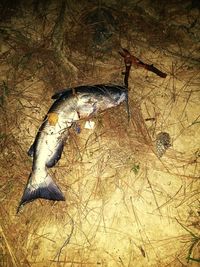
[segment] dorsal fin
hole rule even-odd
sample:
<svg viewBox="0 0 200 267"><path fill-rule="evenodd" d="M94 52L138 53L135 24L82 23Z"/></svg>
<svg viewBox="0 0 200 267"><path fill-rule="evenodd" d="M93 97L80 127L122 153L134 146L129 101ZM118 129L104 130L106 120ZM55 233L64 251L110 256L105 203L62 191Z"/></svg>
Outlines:
<svg viewBox="0 0 200 267"><path fill-rule="evenodd" d="M57 99L64 95L68 96L72 94L72 89L70 88L68 88L64 90L54 94L51 98L53 99Z"/></svg>

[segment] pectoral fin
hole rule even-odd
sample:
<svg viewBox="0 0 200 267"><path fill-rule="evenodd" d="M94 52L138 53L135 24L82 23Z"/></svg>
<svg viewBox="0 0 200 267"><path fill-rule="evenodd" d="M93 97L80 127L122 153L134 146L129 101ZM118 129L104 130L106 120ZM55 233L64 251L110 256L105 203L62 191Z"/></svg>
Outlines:
<svg viewBox="0 0 200 267"><path fill-rule="evenodd" d="M46 163L46 167L51 168L54 166L55 166L55 165L60 159L63 151L65 140L63 140L59 143L58 144L58 145L50 158Z"/></svg>

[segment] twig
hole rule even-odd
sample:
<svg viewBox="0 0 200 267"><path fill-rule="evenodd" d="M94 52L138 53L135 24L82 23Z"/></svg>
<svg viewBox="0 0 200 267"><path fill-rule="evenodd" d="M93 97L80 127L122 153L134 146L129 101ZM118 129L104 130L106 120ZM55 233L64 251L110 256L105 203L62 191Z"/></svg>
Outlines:
<svg viewBox="0 0 200 267"><path fill-rule="evenodd" d="M123 52L119 52L119 54L123 57L124 57L125 62L127 69L127 73L129 74L130 69L128 69L128 66L132 67L130 66L133 64L137 66L141 67L150 71L163 78L166 78L167 74L162 72L151 64L152 65L144 63L136 57L130 54L130 52L126 49L122 48Z"/></svg>
<svg viewBox="0 0 200 267"><path fill-rule="evenodd" d="M123 52L119 52L119 54L123 57L124 57L125 68L126 68L125 72L121 73L124 74L124 83L128 90L128 83L130 71L132 64L132 62L130 54L128 54L125 56ZM127 94L126 103L127 112L128 116L128 122L130 121L130 117L129 102L129 94Z"/></svg>
<svg viewBox="0 0 200 267"><path fill-rule="evenodd" d="M10 245L9 244L9 243L4 233L1 224L0 226L0 233L2 236L5 242L7 248L10 255L10 257L12 261L14 267L18 267L19 265L19 263L16 257L15 256L15 255Z"/></svg>
<svg viewBox="0 0 200 267"><path fill-rule="evenodd" d="M65 247L69 244L71 238L74 231L74 221L71 217L71 222L72 228L71 226L71 231L67 238L59 250L59 251L55 257L54 259L55 261L55 258L58 258L58 262L59 262L61 253L62 253L62 251L64 248Z"/></svg>
<svg viewBox="0 0 200 267"><path fill-rule="evenodd" d="M124 57L125 68L126 68L125 72L123 74L125 75L124 79L124 83L127 88L128 88L128 82L130 71L132 64L132 59L130 54L127 50L123 49L123 52L119 52L119 54L123 57Z"/></svg>

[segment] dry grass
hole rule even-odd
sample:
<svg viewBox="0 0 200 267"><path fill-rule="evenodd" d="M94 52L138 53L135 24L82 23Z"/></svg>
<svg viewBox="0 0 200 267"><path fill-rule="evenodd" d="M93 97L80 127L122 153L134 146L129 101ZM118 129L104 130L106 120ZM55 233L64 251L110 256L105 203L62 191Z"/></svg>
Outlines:
<svg viewBox="0 0 200 267"><path fill-rule="evenodd" d="M191 28L184 22L166 26L174 15L170 10L176 10L176 6L166 6L168 11L162 24L158 24L158 18L153 18L154 6L144 9L140 5L133 7L131 3L117 8L110 4L104 6L104 12L111 12L116 24L111 20L106 22L112 34L107 38L95 39L95 28L93 24L86 24L88 15L96 10L97 6L84 1L81 7L73 1L43 4L35 1L34 7L21 3L21 10L14 12L6 4L3 12L5 20L1 25L2 40L0 60L1 64L0 127L0 201L0 266L6 266L178 266L199 266L199 229L199 176L200 170L199 159L200 155L199 146L199 91L200 79L196 37L199 33L195 30L199 22L195 22L196 9L188 9L188 17L194 20ZM45 113L52 102L50 98L54 92L71 86L112 82L121 83L123 79L121 72L124 66L117 53L119 48L124 45L147 63L153 63L169 75L164 80L141 69L133 69L130 78L130 103L131 119L128 124L126 109L124 105L100 114L95 119L95 127L92 131L84 129L84 122L80 122L81 131L79 135L72 129L61 160L51 171L66 196L67 201L63 203L56 203L40 200L28 204L21 214L16 215L16 209L33 163L26 154ZM156 137L159 132L168 132L173 144L160 159L157 155L155 146ZM177 36L183 36L184 47L177 42ZM131 27L133 20L135 28ZM191 37L194 42L191 47Z"/></svg>

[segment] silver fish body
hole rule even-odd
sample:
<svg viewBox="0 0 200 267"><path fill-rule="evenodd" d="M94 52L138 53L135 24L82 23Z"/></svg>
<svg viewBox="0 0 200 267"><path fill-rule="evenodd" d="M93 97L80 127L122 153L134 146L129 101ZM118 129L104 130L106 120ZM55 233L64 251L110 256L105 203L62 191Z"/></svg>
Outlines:
<svg viewBox="0 0 200 267"><path fill-rule="evenodd" d="M73 123L81 119L87 118L94 114L96 114L109 108L117 106L127 99L127 88L122 86L114 85L95 85L93 86L82 86L66 90L56 94L51 98L56 99L49 110L41 126L40 127L33 144L29 150L28 154L33 157L32 171L20 202L18 210L23 205L38 198L42 198L52 200L65 200L64 195L48 173L48 168L52 167L57 163L61 156L65 142L68 136L68 132ZM53 115L53 124L50 119Z"/></svg>

